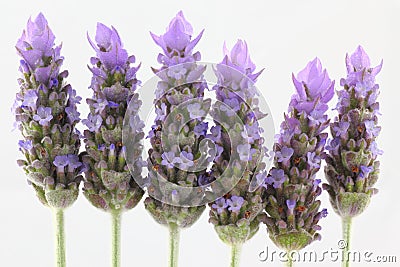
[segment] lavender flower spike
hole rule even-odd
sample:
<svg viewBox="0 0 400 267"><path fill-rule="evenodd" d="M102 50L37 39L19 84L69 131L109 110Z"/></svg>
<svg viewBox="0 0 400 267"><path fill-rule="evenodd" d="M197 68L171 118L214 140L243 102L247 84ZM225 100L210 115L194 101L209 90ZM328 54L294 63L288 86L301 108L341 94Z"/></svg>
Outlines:
<svg viewBox="0 0 400 267"><path fill-rule="evenodd" d="M201 180L205 174L205 170L196 170L195 162L199 161L200 149L199 144L205 139L208 126L204 121L203 117L208 111L210 101L203 99L206 84L203 78L205 67L196 63L201 57L199 52L192 52L195 46L201 38L202 32L192 40L193 28L185 18L182 12L179 12L169 25L165 34L158 36L151 33L152 39L162 48L163 54L158 55L158 62L162 64L161 69L153 69L154 73L160 78L156 91L155 108L158 115L149 136L152 147L148 152L149 180L148 190L149 195L145 200L145 207L157 222L169 227L171 241L170 266L177 266L179 230L193 225L205 210L205 205L170 205L176 201L196 199L197 195L197 189L184 196L180 191L163 188L160 181L167 180L170 185L181 185L189 188L199 186ZM178 134L180 139L185 141L171 144ZM184 130L179 129L182 122L184 126ZM179 105L183 103L188 103L187 107ZM168 138L160 138L164 135ZM171 122L170 118L174 118Z"/></svg>
<svg viewBox="0 0 400 267"><path fill-rule="evenodd" d="M137 86L141 84L136 78L136 73L139 68L130 65L135 62L135 56L129 56L123 45L117 30L98 23L94 42L87 37L97 56L91 58L91 64L89 68L93 75L90 87L93 91L93 97L86 100L90 109L89 117L82 122L88 127L84 132L84 139L86 151L82 154L83 161L86 166L85 173L84 194L92 205L111 214L113 225L113 238L112 266L120 266L119 246L120 228L120 218L123 212L134 208L142 198L144 192L134 180L133 175L140 177L143 163L141 156L141 141L144 137L143 129L144 123L140 120L138 113L141 103L136 92ZM122 143L122 131L125 114L130 117L130 144ZM131 170L129 170L125 155L126 146L134 148Z"/></svg>
<svg viewBox="0 0 400 267"><path fill-rule="evenodd" d="M84 132L86 150L83 156L83 160L87 167L85 171L84 196L96 207L108 212L118 213L131 209L137 205L144 192L135 182L129 171L125 158L124 149L125 144L122 143L122 124L129 102L133 99L136 104L129 105L138 109L133 111L129 110L132 115L131 121L135 130L133 143L128 145L138 144L144 136L143 129L143 123L137 115L141 103L135 90L140 83L136 78L137 67L130 66L135 61L133 55L129 57L115 28L110 28L98 22L95 39L95 43L88 37L90 43L97 55L91 58L92 65L90 69L93 75L90 87L93 91L93 97L86 100L90 109L89 117L82 122L88 127ZM134 162L135 167L132 169L136 175L141 175L141 160L139 156Z"/></svg>
<svg viewBox="0 0 400 267"><path fill-rule="evenodd" d="M215 73L218 78L218 83L213 88L219 101L215 105L213 111L215 125L211 130L210 138L214 141L215 145L222 148L222 154L214 159L210 175L213 180L221 180L220 177L232 180L233 177L238 177L238 181L232 190L219 199L209 204L211 209L209 221L213 224L220 239L232 248L232 266L239 266L240 252L241 246L257 232L262 219L265 206L262 200L265 189L261 185L265 179L265 173L262 172L266 165L262 161L267 148L263 147L264 139L260 136L263 131L258 122L266 116L259 110L256 90L251 90L257 78L261 72L255 73L256 67L250 58L246 42L239 39L230 52L224 45L224 59L216 67ZM233 135L232 129L228 130L224 125L225 122L232 121L236 115L243 124ZM241 175L237 171L243 163L248 165L242 167L244 171ZM233 167L227 167L228 161L233 161ZM239 154L236 159L232 147ZM222 200L227 202L225 206L220 205ZM239 136L238 140L232 137L234 135Z"/></svg>
<svg viewBox="0 0 400 267"><path fill-rule="evenodd" d="M69 75L67 71L59 72L64 59L60 55L61 46L54 47L55 38L44 16L40 13L34 21L29 19L27 26L16 46L18 53L22 58L20 70L23 76L19 80L20 90L16 95L17 108L15 110L16 119L19 130L23 133L25 140L31 144L32 148L28 151L25 145L22 150L26 150L26 159L17 161L27 173L30 184L34 187L41 202L53 208L65 209L75 201L78 194L78 187L82 177L79 174L79 167L69 172L57 172L57 167L53 162L56 157L66 155L77 155L80 146L79 133L75 130L75 126L79 119L70 122L67 117L66 109L76 110L76 104L69 101L71 90L71 86L64 83L64 79Z"/></svg>
<svg viewBox="0 0 400 267"><path fill-rule="evenodd" d="M323 192L316 177L321 165L321 159L324 155L324 151L327 134L323 132L327 127L329 122L326 113L329 101L334 95L334 83L329 77L326 71L322 69L321 63L317 57L307 65L297 76L293 76L293 81L296 89L289 106L288 113L281 125L281 129L274 147L274 166L270 171L266 181L267 197L266 216L265 221L271 240L279 247L286 251L300 250L315 240L319 240L322 236L316 231L320 229L318 223L321 218L326 216L326 212L319 210L321 201L316 198Z"/></svg>
<svg viewBox="0 0 400 267"><path fill-rule="evenodd" d="M16 95L15 107L14 111L18 128L24 136L24 140L20 141L20 149L25 156L25 160L19 160L18 164L23 168L28 177L29 184L34 188L40 201L54 210L57 233L57 253L56 258L58 266L65 266L65 256L63 224L63 210L73 204L78 197L79 185L82 179L80 164L78 164L73 168L67 168L61 163L61 159L66 159L70 156L75 156L80 163L77 155L80 147L79 133L74 127L79 121L79 114L76 110L76 102L71 101L72 97L77 97L75 91L65 81L68 71L59 72L64 59L60 54L61 47L54 44L55 38L43 14L39 14L33 22L30 18L26 27L17 43L16 48L21 59L20 66L21 78L17 79L21 88ZM67 111L74 112L75 116L73 121L68 119Z"/></svg>
<svg viewBox="0 0 400 267"><path fill-rule="evenodd" d="M328 183L322 186L328 191L333 208L338 215L342 217L345 236L349 246L350 238L350 226L352 218L362 213L368 206L371 196L378 191L373 187L378 179L379 171L379 163L377 156L383 154L377 147L376 139L380 131L378 124L379 106L377 100L379 86L375 82L375 76L381 71L382 63L375 67L371 67L369 58L361 46L350 56L346 55L347 78L340 81L343 89L338 91L339 98L337 107L338 115L330 125L331 132L333 138L330 142L329 154L326 158L325 172ZM342 132L343 124L346 128L346 134Z"/></svg>

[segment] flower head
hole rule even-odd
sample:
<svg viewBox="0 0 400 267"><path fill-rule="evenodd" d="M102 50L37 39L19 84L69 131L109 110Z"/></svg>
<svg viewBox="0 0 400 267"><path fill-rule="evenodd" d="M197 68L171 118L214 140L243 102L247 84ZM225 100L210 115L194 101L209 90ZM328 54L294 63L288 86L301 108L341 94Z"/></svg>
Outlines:
<svg viewBox="0 0 400 267"><path fill-rule="evenodd" d="M92 76L90 87L93 91L93 97L86 100L90 109L87 119L81 121L87 128L84 132L84 139L86 151L83 155L83 161L86 166L84 170L85 174L84 193L86 197L92 205L105 211L123 211L131 209L137 205L145 191L135 182L141 180L141 171L144 164L141 156L144 122L140 119L138 112L142 103L135 91L140 82L135 76L139 68L131 65L135 62L135 57L128 54L115 27L109 27L101 23L97 23L94 41L88 36L89 43L97 54L90 59ZM122 137L122 130L127 137L125 142ZM77 166L70 165L69 168L77 168ZM125 117L128 123L123 124Z"/></svg>
<svg viewBox="0 0 400 267"><path fill-rule="evenodd" d="M241 234L246 232L251 233L260 223L260 216L267 202L260 201L265 192L264 184L266 179L265 169L266 165L263 161L266 149L262 135L263 129L258 121L268 115L261 113L259 105L259 94L254 84L261 71L255 73L256 67L250 57L248 47L245 41L238 40L230 52L224 44L222 61L215 67L214 72L218 80L216 85L211 89L215 92L218 102L214 104L212 110L215 126L211 127L211 132L207 137L215 144L215 151L218 150L218 156L213 158L210 176L215 180L222 178L230 180L237 177L238 181L224 197L228 206L222 214L212 206L217 207L217 201L211 202L210 222L214 224L217 232L221 240L228 244L243 243L251 238L251 234ZM231 121L241 120L241 125L226 127ZM235 172L239 170L245 171L238 178ZM227 166L229 162L233 162L233 166ZM214 190L218 189L218 185L214 185Z"/></svg>
<svg viewBox="0 0 400 267"><path fill-rule="evenodd" d="M208 126L203 124L206 113L205 105L211 101L204 99L204 90L207 86L203 76L206 67L197 63L201 56L199 52L193 51L195 46L200 40L202 33L193 39L193 28L180 11L171 21L164 34L158 35L150 33L156 44L162 48L162 52L156 57L161 66L152 69L159 79L157 86L155 106L156 118L148 136L152 147L148 152L149 183L148 188L149 196L145 201L145 206L158 223L164 224L175 223L180 227L191 227L206 208L203 201L204 196L202 188L190 189L202 184L209 184L209 180L205 169L201 169L200 165L208 163L202 150ZM177 190L177 196L172 196L164 193L169 190L165 188L165 184L179 186L183 192ZM194 99L197 103L191 102L182 109L181 104ZM159 184L159 179L165 180ZM187 206L191 207L188 211ZM185 121L184 125L180 124Z"/></svg>
<svg viewBox="0 0 400 267"><path fill-rule="evenodd" d="M341 80L342 89L338 91L338 101L337 108L338 114L331 124L331 134L335 137L330 143L326 159L325 173L328 183L323 186L328 192L335 211L342 217L353 217L362 213L366 208L370 198L377 190L373 186L378 179L379 169L379 162L376 157L384 152L377 148L376 140L382 128L378 125L379 105L376 98L379 94L379 85L375 83L375 76L381 71L382 63L375 67L371 67L370 59L360 45L353 54L346 56L347 77Z"/></svg>
<svg viewBox="0 0 400 267"><path fill-rule="evenodd" d="M317 224L321 218L319 210L320 202L317 198L321 193L320 180L314 179L321 166L321 159L324 155L325 144L327 139L327 134L322 131L328 126L328 117L326 113L329 101L333 96L333 88L334 82L330 80L327 71L323 69L320 61L317 58L307 64L306 68L299 72L297 76L292 75L296 93L292 96L288 111L281 125L281 130L274 147L274 167L270 171L266 181L267 190L271 192L267 199L268 203L265 210L268 218L265 222L270 233L270 237L275 244L287 250L300 250L315 240L321 239L318 231L321 227ZM305 226L302 220L311 222ZM307 206L301 205L307 199ZM293 243L293 239L302 241ZM296 218L301 218L301 222Z"/></svg>
<svg viewBox="0 0 400 267"><path fill-rule="evenodd" d="M60 71L63 61L61 54L61 46L54 47L55 37L48 24L43 14L40 13L34 20L29 19L26 28L15 46L20 57L20 67L21 77L18 81L21 89L17 94L13 111L18 127L26 138L18 143L26 159L18 161L28 175L29 184L33 186L41 202L47 206L59 209L67 208L75 201L79 191L78 187L82 178L78 170L72 169L66 176L64 167L68 165L68 158L63 154L67 152L76 159L75 165L81 164L77 155L80 147L80 135L75 126L79 119L79 114L76 110L76 105L81 99L66 81L68 71Z"/></svg>

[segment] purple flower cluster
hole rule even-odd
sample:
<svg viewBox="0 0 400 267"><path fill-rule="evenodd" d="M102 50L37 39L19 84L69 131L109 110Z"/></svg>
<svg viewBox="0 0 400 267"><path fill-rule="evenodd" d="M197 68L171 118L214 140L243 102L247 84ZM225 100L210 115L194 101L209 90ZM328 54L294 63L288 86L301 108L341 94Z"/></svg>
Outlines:
<svg viewBox="0 0 400 267"><path fill-rule="evenodd" d="M327 214L325 209L319 211L320 201L316 199L321 193L320 180L316 179L316 175L320 168L324 152L327 134L322 131L327 128L329 121L325 113L328 109L328 103L334 93L334 83L329 77L326 71L322 69L320 61L316 58L307 65L297 76L292 75L296 93L292 97L287 115L281 125L281 130L274 147L274 166L270 171L265 180L266 196L267 205L265 210L267 214L265 220L271 240L279 247L287 251L302 249L313 241L320 238L318 221ZM290 240L297 240L295 243Z"/></svg>
<svg viewBox="0 0 400 267"><path fill-rule="evenodd" d="M145 207L158 223L169 225L171 222L179 227L189 227L195 222L205 209L204 205L189 208L174 206L167 204L177 201L184 203L198 197L195 189L190 195L184 195L178 190L172 190L170 194L158 181L166 179L169 183L191 187L196 187L206 180L206 170L199 167L200 143L205 138L208 128L208 124L204 122L204 118L210 106L209 101L203 99L206 84L202 78L206 67L195 62L201 59L200 53L192 51L202 36L202 32L192 40L193 30L191 25L185 18L181 11L172 20L167 28L165 33L159 36L150 33L156 44L162 48L163 53L158 55L158 62L162 65L160 69L153 69L154 73L160 78L156 91L155 109L157 116L148 137L152 146L148 153L149 179L148 190L150 196L145 199Z"/></svg>
<svg viewBox="0 0 400 267"><path fill-rule="evenodd" d="M74 127L80 120L76 105L81 99L71 87L63 81L68 75L67 71L59 72L64 59L60 56L61 46L54 46L55 37L42 13L33 22L30 18L26 27L17 43L16 48L21 59L19 69L22 75L18 80L21 90L17 93L13 109L16 119L16 125L25 138L19 142L20 150L25 154L25 159L17 162L23 167L28 177L29 183L34 187L41 202L55 208L65 208L71 205L77 198L79 185L82 178L79 174L82 164L77 156L80 146L79 132Z"/></svg>
<svg viewBox="0 0 400 267"><path fill-rule="evenodd" d="M326 159L327 165L325 169L326 177L329 184L324 184L324 188L328 191L334 209L341 217L352 217L362 213L367 206L371 196L378 190L373 187L379 176L379 162L376 157L383 153L377 146L376 140L381 129L378 125L379 105L377 98L379 94L379 86L375 82L375 76L381 71L382 63L375 67L371 67L369 58L361 46L350 56L346 55L347 78L340 81L343 89L338 91L338 104L336 108L339 114L330 125L332 137L327 147L329 154Z"/></svg>
<svg viewBox="0 0 400 267"><path fill-rule="evenodd" d="M221 63L217 65L215 72L219 82L213 87L218 101L213 108L214 125L211 129L211 133L208 137L220 151L214 159L210 175L211 179L220 181L226 179L231 181L234 176L239 178L233 189L222 197L209 204L211 209L209 221L214 224L217 232L221 240L229 244L243 243L250 238L257 232L265 205L261 202L264 189L261 185L265 178L265 174L261 171L265 168L265 163L261 162L267 149L263 146L264 141L260 134L264 131L259 124L259 120L266 116L259 111L256 89L253 85L261 72L254 73L256 67L250 58L246 42L239 39L230 52L224 44L224 58ZM235 118L242 123L242 127L235 125L235 128L227 126ZM213 185L213 190L218 190L217 185ZM232 161L232 168L227 164Z"/></svg>
<svg viewBox="0 0 400 267"><path fill-rule="evenodd" d="M141 156L141 141L144 137L143 129L144 124L139 117L138 112L141 105L136 89L140 83L136 78L136 73L139 68L130 65L135 62L135 56L129 56L123 45L116 29L98 23L94 42L87 37L97 56L91 58L91 64L89 68L93 75L90 87L93 91L93 97L86 100L90 110L87 118L82 121L87 128L84 132L84 138L86 150L83 154L83 161L86 167L85 171L84 194L95 207L108 211L117 211L130 209L137 205L144 193L134 180L133 175L140 177L143 164ZM129 144L122 144L122 132L124 119L126 112L129 117ZM132 163L131 170L133 174L129 171L125 153L128 148L133 150L126 155L135 155L128 161Z"/></svg>

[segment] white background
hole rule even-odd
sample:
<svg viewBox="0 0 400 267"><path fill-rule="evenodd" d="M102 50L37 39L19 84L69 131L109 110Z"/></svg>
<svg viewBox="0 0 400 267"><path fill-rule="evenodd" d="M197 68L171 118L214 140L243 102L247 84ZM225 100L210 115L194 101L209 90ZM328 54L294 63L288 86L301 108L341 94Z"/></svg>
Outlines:
<svg viewBox="0 0 400 267"><path fill-rule="evenodd" d="M238 38L246 39L253 60L259 68L267 68L258 81L258 86L269 103L277 128L294 90L291 80L291 73L301 69L317 55L330 74L338 82L345 74L344 56L346 52L353 52L358 44L363 45L370 57L374 66L384 59L383 69L377 80L381 87L380 103L383 115L380 120L383 129L378 142L385 153L381 158L381 176L376 186L380 191L373 199L367 211L353 222L353 248L362 251L370 251L378 255L396 255L399 262L399 201L400 181L398 176L399 160L398 122L399 92L400 3L393 1L214 1L129 1L70 1L2 1L0 11L1 111L0 240L0 266L53 266L53 230L50 210L42 206L34 195L33 189L28 186L23 172L14 161L21 157L16 146L21 134L17 131L11 132L13 118L9 112L17 89L18 61L14 46L30 15L35 16L41 11L45 14L56 37L56 43L63 42L64 68L69 70L70 76L68 80L82 97L89 97L91 92L88 88L91 76L86 66L93 52L86 39L86 30L93 36L98 21L117 28L128 52L134 53L143 64L137 76L144 82L152 76L150 66L158 66L156 58L160 50L150 38L149 31L160 34L179 10L183 10L186 17L192 24L196 33L205 28L205 33L197 48L202 54L202 61L217 62L222 59L222 45L225 40L230 48ZM66 212L67 250L68 266L74 267L109 266L110 246L110 224L108 215L90 206L84 197L80 196L75 205ZM167 230L154 222L141 203L137 207L123 216L122 266L167 266ZM229 248L219 240L205 212L199 222L181 234L180 266L229 266ZM340 219L331 209L326 192L320 197L331 214L321 222L323 239L308 246L306 250L324 251L336 248L341 232ZM261 226L257 235L244 246L241 266L279 266L279 263L260 262L257 255L267 246L271 249L277 249L268 238L265 227ZM339 266L340 264L326 261L321 266ZM360 263L353 266L381 266L377 264ZM317 266L310 263L303 263L296 266ZM87 115L87 109L80 107L81 114ZM324 179L322 170L317 176ZM398 263L383 266L400 266Z"/></svg>

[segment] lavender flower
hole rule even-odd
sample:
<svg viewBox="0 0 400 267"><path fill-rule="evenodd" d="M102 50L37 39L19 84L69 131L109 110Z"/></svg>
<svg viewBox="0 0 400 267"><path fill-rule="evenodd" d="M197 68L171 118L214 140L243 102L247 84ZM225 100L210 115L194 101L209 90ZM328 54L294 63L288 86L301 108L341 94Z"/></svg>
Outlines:
<svg viewBox="0 0 400 267"><path fill-rule="evenodd" d="M199 136L206 136L208 128L208 123L204 122L203 122L199 124L194 127L194 133L198 139L199 138L201 137Z"/></svg>
<svg viewBox="0 0 400 267"><path fill-rule="evenodd" d="M383 152L377 148L376 140L380 131L378 124L379 104L377 100L379 86L375 82L375 76L381 71L382 63L375 67L371 67L369 57L360 45L352 55L346 55L347 77L341 80L342 89L337 92L339 98L337 107L338 115L330 125L332 135L337 137L329 143L331 148L326 158L325 172L328 183L323 185L330 195L331 203L336 213L346 220L358 215L363 212L368 205L371 197L378 190L373 187L379 176L379 162L376 157ZM340 125L347 125L346 134L341 134Z"/></svg>
<svg viewBox="0 0 400 267"><path fill-rule="evenodd" d="M37 110L37 112L34 116L33 114L33 119L38 122L39 122L40 125L44 126L48 126L50 122L53 117L52 114L52 110L50 107L46 107L40 106Z"/></svg>
<svg viewBox="0 0 400 267"><path fill-rule="evenodd" d="M193 154L189 152L183 151L180 153L179 162L179 166L181 170L187 170L194 165L193 158Z"/></svg>
<svg viewBox="0 0 400 267"><path fill-rule="evenodd" d="M159 181L166 179L169 183L189 187L195 187L206 181L205 176L207 171L198 169L200 143L206 136L208 125L203 121L209 107L209 101L203 99L206 84L203 79L203 74L205 67L196 63L201 57L199 52L193 52L194 47L200 40L202 32L192 40L193 28L185 18L182 12L179 12L169 25L164 34L158 36L152 33L151 35L156 44L162 48L163 53L158 55L158 62L162 64L161 69L153 69L154 73L160 78L156 91L155 107L157 116L149 136L152 147L148 152L149 182L148 190L149 194L145 201L145 207L158 223L166 225L173 229L188 227L194 224L205 209L204 205L194 206L187 202L198 198L197 189L185 196L178 190L173 194L165 193L168 189L163 187ZM173 206L167 203L178 203ZM191 208L181 207L187 205ZM181 106L187 101L188 104ZM180 125L183 124L182 131Z"/></svg>
<svg viewBox="0 0 400 267"><path fill-rule="evenodd" d="M156 107L156 113L157 115L156 120L164 120L166 118L167 114L167 105L164 103L162 103L160 107L161 108Z"/></svg>
<svg viewBox="0 0 400 267"><path fill-rule="evenodd" d="M239 154L240 160L245 161L251 161L252 159L252 155L257 152L256 151L253 147L252 149L250 144L242 144L237 146L237 151Z"/></svg>
<svg viewBox="0 0 400 267"><path fill-rule="evenodd" d="M320 167L321 158L317 156L315 152L307 152L307 163L310 169L319 169Z"/></svg>
<svg viewBox="0 0 400 267"><path fill-rule="evenodd" d="M237 196L232 196L231 198L227 200L228 210L235 213L239 213L242 206L243 206L244 202L245 201L243 197Z"/></svg>
<svg viewBox="0 0 400 267"><path fill-rule="evenodd" d="M195 104L190 104L187 106L190 116L191 119L193 119L204 116L205 115L205 111L202 108L202 107L200 103L193 103Z"/></svg>
<svg viewBox="0 0 400 267"><path fill-rule="evenodd" d="M280 188L284 182L288 179L284 172L284 170L278 169L272 169L269 176L267 176L266 181L267 184L272 185L273 185L274 188Z"/></svg>
<svg viewBox="0 0 400 267"><path fill-rule="evenodd" d="M70 123L74 123L75 121L78 122L80 121L80 114L76 109L75 107L66 107L66 109L65 110L68 117Z"/></svg>
<svg viewBox="0 0 400 267"><path fill-rule="evenodd" d="M28 140L24 141L25 140L20 140L18 143L18 144L20 148L21 149L25 149L27 151L31 150L33 147L33 145L32 140Z"/></svg>
<svg viewBox="0 0 400 267"><path fill-rule="evenodd" d="M64 173L64 167L66 167L69 163L68 157L67 155L63 155L61 156L56 156L53 162L53 163L57 168L57 172L62 173Z"/></svg>
<svg viewBox="0 0 400 267"><path fill-rule="evenodd" d="M136 183L133 176L141 177L142 162L141 155L141 146L140 142L144 136L143 130L144 124L137 114L141 104L135 89L140 83L136 78L136 73L139 67L130 66L135 62L134 56L129 56L123 45L117 30L98 23L94 43L88 35L89 42L97 55L91 58L92 66L89 67L93 75L90 87L93 91L93 96L87 100L90 110L88 117L82 121L87 128L84 132L84 139L86 150L82 156L87 168L85 172L84 194L92 205L114 215L119 214L136 206L145 192ZM130 118L127 124L129 130L129 143L122 143L122 131L125 114ZM131 172L129 171L125 156L133 155Z"/></svg>
<svg viewBox="0 0 400 267"><path fill-rule="evenodd" d="M225 198L222 197L222 198L217 199L213 205L212 203L212 208L216 210L218 214L219 214L223 213L228 206L227 202L226 202Z"/></svg>
<svg viewBox="0 0 400 267"><path fill-rule="evenodd" d="M295 208L297 203L296 200L294 200L288 199L287 201L286 199L286 204L290 212L293 212L294 208Z"/></svg>
<svg viewBox="0 0 400 267"><path fill-rule="evenodd" d="M247 45L244 41L238 40L230 52L224 44L224 57L221 63L217 64L215 72L219 82L213 88L217 98L221 102L214 105L213 114L215 126L212 127L209 137L218 147L222 148L221 155L214 159L210 175L214 181L226 179L230 181L234 178L238 180L233 189L222 197L226 202L227 206L218 206L221 200L217 200L209 204L211 209L209 221L213 224L218 235L221 240L234 248L240 246L254 235L258 230L265 204L261 201L265 190L263 186L265 174L262 170L266 167L262 160L266 150L263 146L264 141L261 135L263 131L258 121L267 115L260 113L256 91L249 88L254 88L254 83L261 72L255 73L256 67L250 58ZM242 127L236 126L235 130L230 128L230 134L224 123L233 121L236 116L242 123ZM228 167L228 162L233 162L232 167ZM244 169L244 173L240 173L240 169ZM217 185L212 190L217 191Z"/></svg>
<svg viewBox="0 0 400 267"><path fill-rule="evenodd" d="M24 101L23 99L22 106L24 106L29 107L33 109L37 107L38 93L37 94L36 90L27 90L24 96Z"/></svg>
<svg viewBox="0 0 400 267"><path fill-rule="evenodd" d="M173 152L164 152L161 156L162 159L161 164L165 166L170 169L173 168L174 168L174 163L178 163L179 162L175 160L175 153Z"/></svg>
<svg viewBox="0 0 400 267"><path fill-rule="evenodd" d="M35 20L28 19L27 27L18 41L16 47L19 55L22 59L20 63L21 78L19 80L20 90L16 95L16 104L13 110L19 130L23 133L25 140L19 141L20 150L25 154L25 159L17 161L24 169L27 174L29 183L35 190L40 201L44 204L58 210L62 210L70 206L77 198L79 185L82 178L79 174L80 168L71 171L65 170L62 159L70 155L77 156L80 147L79 132L74 128L79 118L79 113L74 115L74 120L66 119L70 109L76 110L76 102L71 100L79 97L75 95L70 93L75 91L64 81L68 75L68 71L59 72L64 58L60 55L61 47L54 44L55 38L43 14L39 14Z"/></svg>
<svg viewBox="0 0 400 267"><path fill-rule="evenodd" d="M76 104L80 104L80 102L82 99L81 97L76 94L76 90L75 90L70 87L68 91L69 96L68 103L68 104L71 108L71 106L75 106Z"/></svg>
<svg viewBox="0 0 400 267"><path fill-rule="evenodd" d="M286 163L289 162L294 152L293 148L288 147L284 146L280 151L277 151L275 156L276 156L278 162Z"/></svg>
<svg viewBox="0 0 400 267"><path fill-rule="evenodd" d="M87 119L82 120L82 123L86 126L87 126L90 132L99 132L101 126L103 121L103 118L99 115L98 114L94 115L90 113Z"/></svg>
<svg viewBox="0 0 400 267"><path fill-rule="evenodd" d="M266 181L267 198L263 201L268 203L265 210L267 215L263 222L267 225L270 238L276 245L286 251L300 250L315 240L320 239L318 222L324 212L319 210L320 202L317 198L321 193L320 180L316 179L316 175L321 165L321 158L324 154L324 149L327 136L323 131L327 127L329 122L326 113L329 101L333 96L334 82L330 80L326 70L323 70L320 61L316 58L307 65L297 76L293 76L293 81L297 92L292 97L287 114L281 125L281 130L274 147L274 166L270 171Z"/></svg>
<svg viewBox="0 0 400 267"><path fill-rule="evenodd" d="M335 132L336 136L335 137L341 136L345 136L347 133L348 129L350 125L349 122L343 121L344 122L340 122L337 126L333 126L335 127Z"/></svg>
<svg viewBox="0 0 400 267"><path fill-rule="evenodd" d="M254 141L260 138L260 130L259 126L257 122L253 123L255 124L249 125L245 125L246 131L243 131L241 135L242 135L242 137L246 139L250 144L254 143ZM235 104L235 108L239 106L239 102L236 106Z"/></svg>

